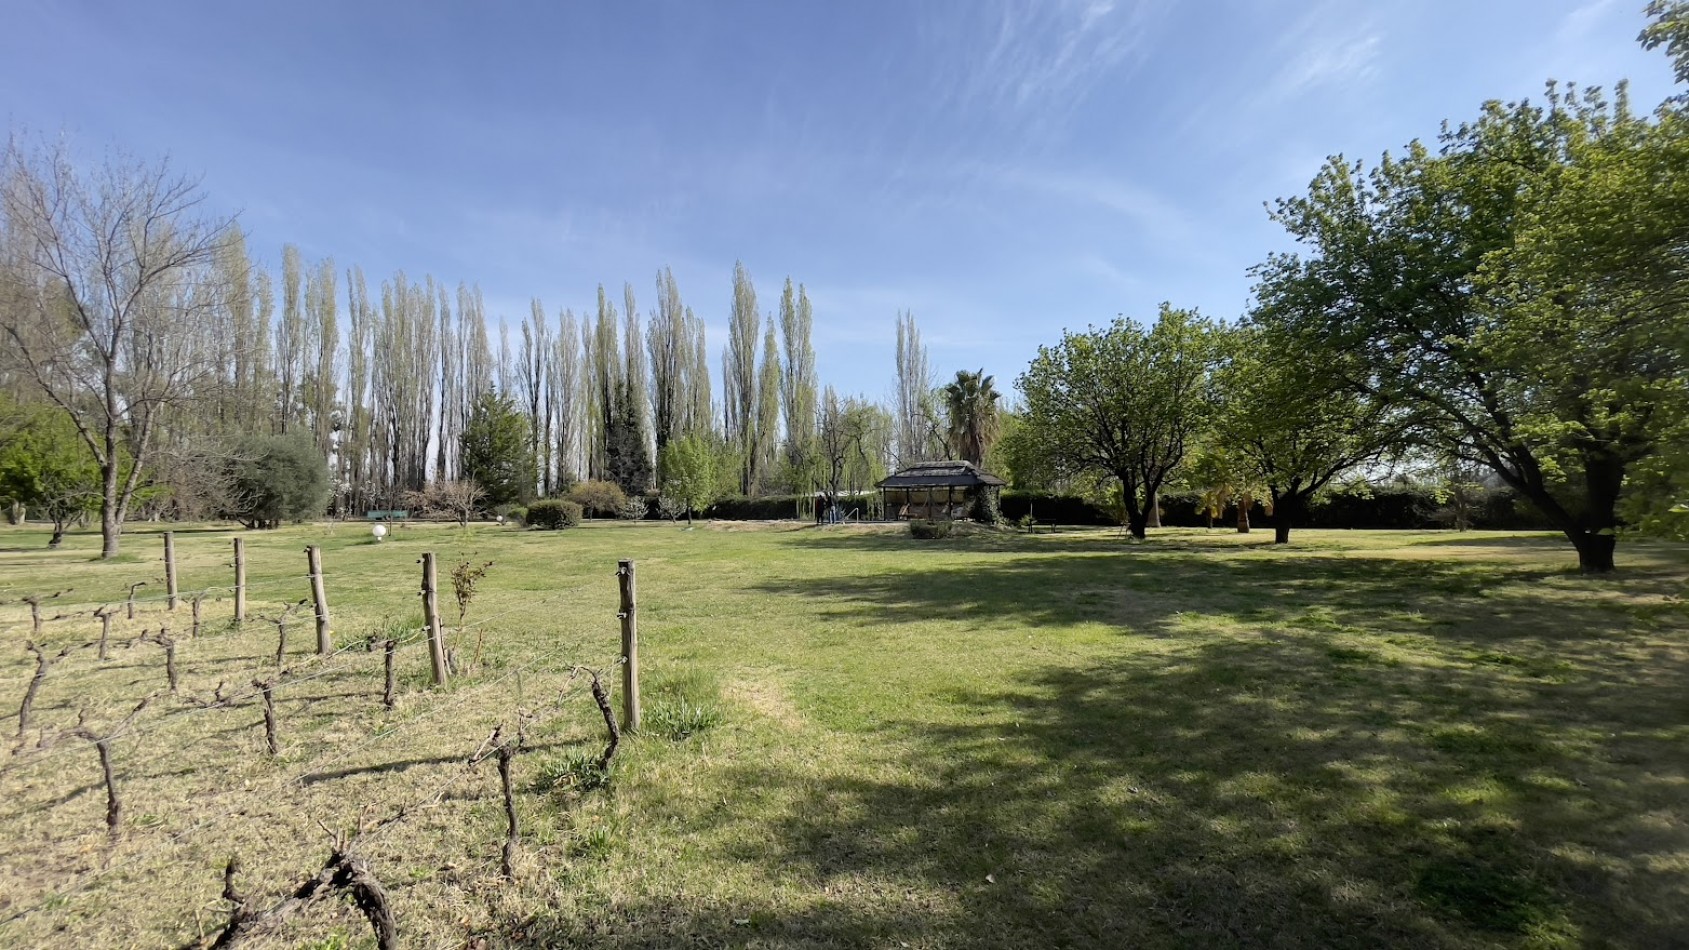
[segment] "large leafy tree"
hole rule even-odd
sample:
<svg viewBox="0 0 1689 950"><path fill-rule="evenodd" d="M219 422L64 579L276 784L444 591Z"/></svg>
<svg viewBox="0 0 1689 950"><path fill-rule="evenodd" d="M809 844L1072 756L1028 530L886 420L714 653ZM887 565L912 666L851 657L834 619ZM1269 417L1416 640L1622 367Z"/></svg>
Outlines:
<svg viewBox="0 0 1689 950"><path fill-rule="evenodd" d="M534 496L537 480L534 452L527 419L510 398L486 391L476 399L460 438L461 471L465 477L482 487L487 504L493 506L530 501Z"/></svg>
<svg viewBox="0 0 1689 950"><path fill-rule="evenodd" d="M1655 122L1631 114L1622 95L1612 105L1593 92L1560 92L1550 87L1547 105L1489 103L1475 121L1445 130L1438 153L1418 143L1369 170L1333 158L1304 196L1278 202L1273 214L1307 249L1305 255L1277 255L1259 270L1261 303L1328 351L1357 356L1349 381L1359 392L1413 410L1431 447L1483 465L1538 507L1572 542L1587 573L1613 570L1618 504L1629 469L1655 452L1682 404L1686 366L1681 319L1683 249L1689 236L1689 153L1681 117L1667 111Z"/></svg>
<svg viewBox="0 0 1689 950"><path fill-rule="evenodd" d="M941 389L947 415L949 443L956 456L978 466L982 466L988 451L1000 433L1001 427L999 403L1001 397L994 387L994 377L980 371L958 371L956 378Z"/></svg>
<svg viewBox="0 0 1689 950"><path fill-rule="evenodd" d="M68 523L99 509L101 481L99 468L69 417L44 407L6 413L13 417L0 435L0 499L16 504L53 522L54 528L48 547L59 548Z"/></svg>
<svg viewBox="0 0 1689 950"><path fill-rule="evenodd" d="M1241 503L1250 486L1264 487L1270 504L1275 543L1288 543L1292 529L1313 495L1337 477L1406 447L1405 415L1380 396L1351 387L1340 370L1344 355L1305 348L1288 332L1275 326L1270 315L1261 315L1264 320L1237 330L1230 341L1231 356L1216 376L1217 407L1214 417L1214 438L1228 464L1219 466L1235 483L1231 489Z"/></svg>
<svg viewBox="0 0 1689 950"><path fill-rule="evenodd" d="M1123 318L1106 328L1066 334L1058 345L1041 349L1017 384L1026 397L1025 448L1048 460L1053 468L1069 477L1087 473L1112 477L1120 482L1129 530L1135 538L1145 538L1151 505L1209 416L1211 374L1221 354L1223 330L1194 312L1163 305L1156 323L1148 328Z"/></svg>

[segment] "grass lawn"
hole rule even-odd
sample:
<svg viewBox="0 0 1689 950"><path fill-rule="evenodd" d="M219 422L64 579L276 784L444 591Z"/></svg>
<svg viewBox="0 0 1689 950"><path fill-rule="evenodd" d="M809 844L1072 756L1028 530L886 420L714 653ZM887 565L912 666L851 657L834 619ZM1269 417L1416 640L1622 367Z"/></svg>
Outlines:
<svg viewBox="0 0 1689 950"><path fill-rule="evenodd" d="M1276 550L1267 535L1168 529L1135 546L1110 531L978 535L924 543L882 528L597 523L566 533L411 526L378 546L356 524L246 533L256 615L306 595L304 545L322 543L337 640L413 635L419 552L438 551L447 620L457 620L446 574L458 561L495 561L468 615L487 635L482 665L441 692L426 688L427 650L402 648L398 707L381 708L381 656L356 650L316 663L308 617L293 626L287 663L298 677L275 690L283 752L268 758L256 704L202 710L162 695L111 748L125 803L120 838L108 841L100 770L90 743L71 739L37 750L41 730L112 722L165 680L160 646L75 651L49 673L20 748L0 765L0 946L177 945L226 921L220 868L239 853L242 889L266 904L322 865L332 831L392 812L451 779L496 722L570 692L515 764L524 836L514 883L498 875L505 817L490 762L360 844L393 896L405 945L673 947L1687 946L1689 929L1689 547L1624 542L1617 577L1582 578L1564 541L1540 535L1306 531ZM73 587L60 602L92 605L162 573L157 532L132 530L118 563L97 563L98 538L80 533L49 554L44 530L0 528L0 599ZM625 745L608 788L570 787L604 732L571 664L609 665L618 651L615 560L637 558L648 730ZM187 641L185 607L171 618L185 692L202 698L274 673L275 626L257 621L232 629L226 592L206 602L207 633ZM0 735L12 736L31 671L26 608L0 605ZM284 946L369 946L369 930L347 904L315 906L260 942ZM229 530L178 530L183 590L229 584ZM49 623L42 640L55 646L91 639L99 625L85 617ZM166 618L151 600L113 631L122 641ZM474 632L452 636L461 659L474 653Z"/></svg>

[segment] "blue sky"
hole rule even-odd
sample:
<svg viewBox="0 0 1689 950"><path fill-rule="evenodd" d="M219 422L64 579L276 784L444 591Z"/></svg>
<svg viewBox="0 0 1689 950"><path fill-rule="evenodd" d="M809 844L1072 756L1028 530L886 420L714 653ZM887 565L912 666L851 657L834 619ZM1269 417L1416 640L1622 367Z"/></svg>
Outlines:
<svg viewBox="0 0 1689 950"><path fill-rule="evenodd" d="M100 3L0 0L0 110L13 129L69 134L84 156L113 146L199 173L215 208L239 211L255 254L274 264L284 242L380 279L396 270L480 283L492 314L519 320L536 294L550 310L592 308L597 284L633 283L643 309L655 302L654 272L668 264L718 348L724 337L733 261L744 260L769 311L787 274L809 286L822 381L880 398L892 390L895 312L912 309L928 343L935 375L982 366L1007 386L1041 343L1118 313L1148 316L1162 299L1233 319L1248 305L1248 267L1287 243L1262 202L1301 191L1328 153L1370 158L1474 113L1484 99L1538 96L1547 77L1604 85L1629 77L1639 108L1672 92L1665 57L1638 48L1642 0L1353 0L1346 2L1119 0L934 0L552 3Z"/></svg>

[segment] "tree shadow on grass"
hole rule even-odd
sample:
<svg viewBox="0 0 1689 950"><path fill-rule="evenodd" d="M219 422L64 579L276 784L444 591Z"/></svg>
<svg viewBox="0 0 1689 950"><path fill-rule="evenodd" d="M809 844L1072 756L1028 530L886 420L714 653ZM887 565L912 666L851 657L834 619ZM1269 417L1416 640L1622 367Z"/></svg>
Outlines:
<svg viewBox="0 0 1689 950"><path fill-rule="evenodd" d="M1606 711L1532 718L1532 707L1481 670L1450 671L1328 656L1316 643L1266 640L1195 643L1171 658L1124 660L1081 669L1048 667L1005 689L958 697L967 714L957 726L910 720L885 726L884 761L860 773L820 778L757 762L734 766L733 786L787 803L776 816L746 817L760 832L726 837L732 863L766 870L784 893L813 895L807 902L750 896L728 908L655 898L618 903L608 918L522 920L522 945L715 946L1181 947L1453 947L1554 945L1673 946L1689 931L1688 879L1681 860L1689 833L1663 819L1681 807L1682 741ZM1655 708L1683 700L1684 664L1633 700ZM724 815L696 814L676 833L709 835Z"/></svg>
<svg viewBox="0 0 1689 950"><path fill-rule="evenodd" d="M1162 639L1159 649L1110 651L1069 665L1034 658L990 687L947 692L956 715L879 720L873 728L884 757L838 775L761 761L733 765L726 799L778 803L775 808L698 809L675 828L767 877L769 894L721 908L661 895L632 899L585 919L546 915L519 923L520 943L620 946L1206 946L1280 947L1681 946L1689 927L1689 828L1682 817L1689 759L1689 664L1677 615L1651 628L1597 584L1526 566L1287 556L1222 560L1174 550L1150 558L1101 555L1011 556L953 568L769 582L763 592L802 598L825 615L885 627L935 620L984 638L1009 620L1036 626L1095 622ZM1655 596L1681 586L1681 575L1659 570L1626 577L1619 592Z"/></svg>

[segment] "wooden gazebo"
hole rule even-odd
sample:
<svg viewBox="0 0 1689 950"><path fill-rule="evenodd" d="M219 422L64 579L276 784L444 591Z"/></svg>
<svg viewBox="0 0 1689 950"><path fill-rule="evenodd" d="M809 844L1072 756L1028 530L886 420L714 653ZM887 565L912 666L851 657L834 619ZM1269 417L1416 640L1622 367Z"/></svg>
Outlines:
<svg viewBox="0 0 1689 950"><path fill-rule="evenodd" d="M878 483L887 515L900 519L945 520L965 516L980 492L996 492L1006 484L1003 480L983 471L970 462L961 460L944 460L919 463L904 468Z"/></svg>

